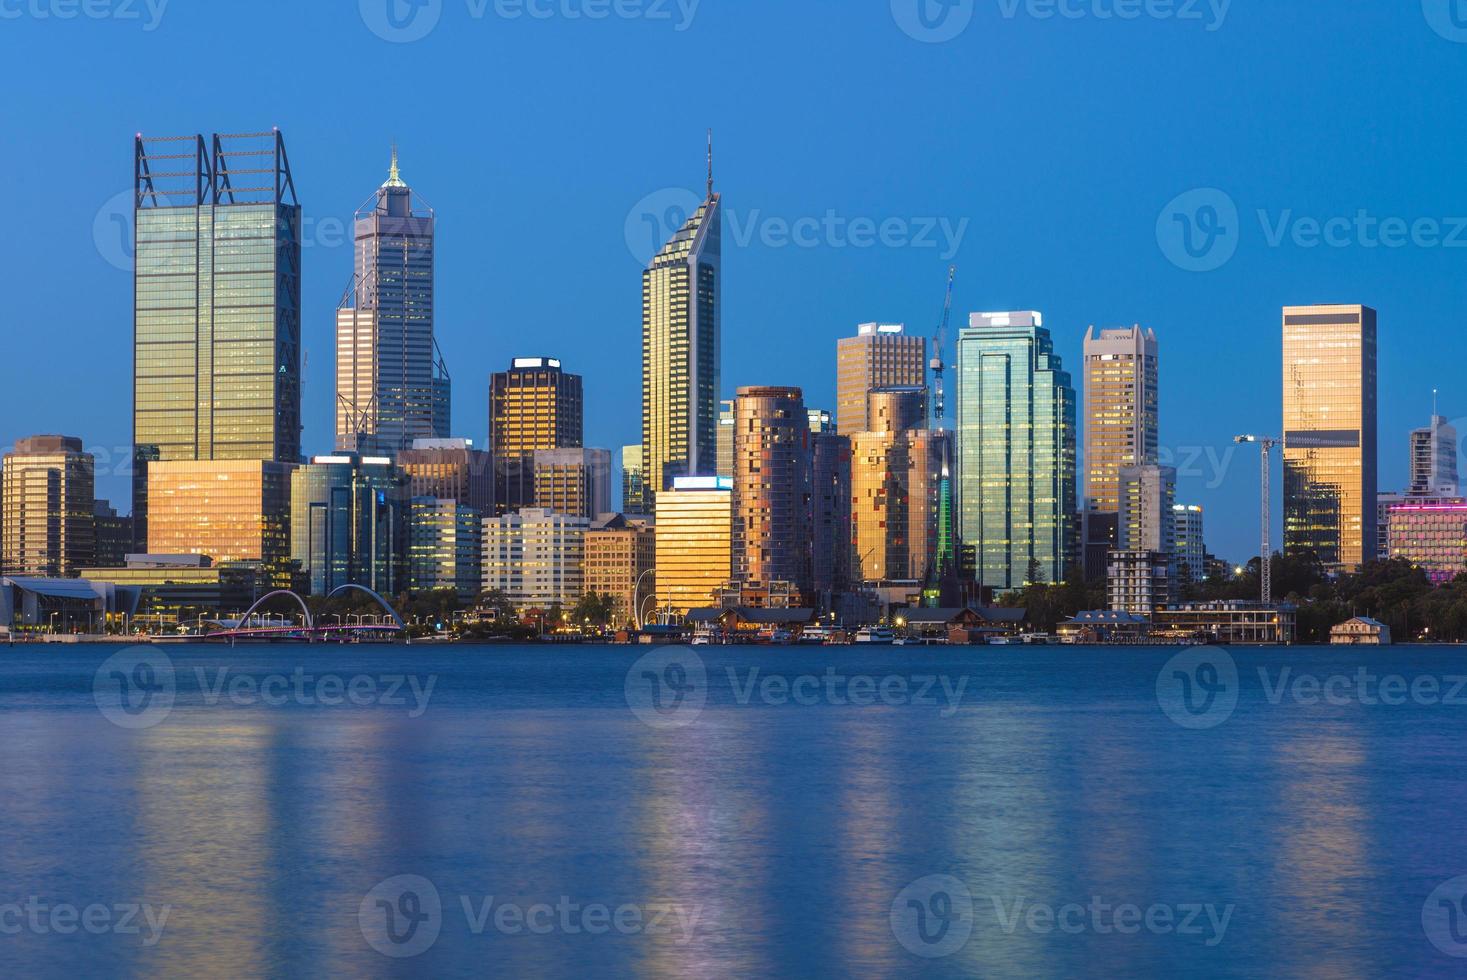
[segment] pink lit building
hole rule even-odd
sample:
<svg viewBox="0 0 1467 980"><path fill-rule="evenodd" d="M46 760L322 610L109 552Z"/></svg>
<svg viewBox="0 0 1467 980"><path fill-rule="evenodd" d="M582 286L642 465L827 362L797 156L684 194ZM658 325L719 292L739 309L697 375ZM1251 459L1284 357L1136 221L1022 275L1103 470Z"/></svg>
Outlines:
<svg viewBox="0 0 1467 980"><path fill-rule="evenodd" d="M1467 499L1449 502L1392 504L1389 508L1390 558L1402 558L1423 569L1434 583L1444 583L1467 571Z"/></svg>

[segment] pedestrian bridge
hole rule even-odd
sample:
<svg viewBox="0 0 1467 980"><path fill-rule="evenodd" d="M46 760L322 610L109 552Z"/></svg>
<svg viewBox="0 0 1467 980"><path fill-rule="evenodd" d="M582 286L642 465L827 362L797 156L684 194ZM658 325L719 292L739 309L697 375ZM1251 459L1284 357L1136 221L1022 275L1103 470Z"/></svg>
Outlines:
<svg viewBox="0 0 1467 980"><path fill-rule="evenodd" d="M383 612L379 614L352 614L345 616L333 616L334 624L325 625L315 622L305 600L293 590L277 590L260 597L238 621L209 621L204 625L214 628L202 637L207 640L244 640L349 642L364 639L392 639L405 633L405 624L387 600L371 589L361 585L346 584L327 594L328 599L352 591L364 593L376 602ZM281 615L277 620L262 613L262 608L276 599L290 599L299 609L299 622Z"/></svg>

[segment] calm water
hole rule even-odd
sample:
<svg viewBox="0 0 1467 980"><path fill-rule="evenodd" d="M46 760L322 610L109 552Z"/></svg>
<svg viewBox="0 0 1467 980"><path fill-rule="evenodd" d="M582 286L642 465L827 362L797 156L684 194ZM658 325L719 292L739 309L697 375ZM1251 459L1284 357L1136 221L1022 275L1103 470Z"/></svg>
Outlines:
<svg viewBox="0 0 1467 980"><path fill-rule="evenodd" d="M1467 688L1447 698L1467 661L1464 649L1234 651L1187 664L1196 729L1174 722L1157 696L1178 674L1171 649L709 649L647 656L647 648L480 648L158 647L140 660L115 647L0 648L0 967L9 976L914 976L1304 976L1459 975L1466 966L1431 941L1455 950L1467 856ZM1403 704L1382 704L1360 668L1417 683Z"/></svg>

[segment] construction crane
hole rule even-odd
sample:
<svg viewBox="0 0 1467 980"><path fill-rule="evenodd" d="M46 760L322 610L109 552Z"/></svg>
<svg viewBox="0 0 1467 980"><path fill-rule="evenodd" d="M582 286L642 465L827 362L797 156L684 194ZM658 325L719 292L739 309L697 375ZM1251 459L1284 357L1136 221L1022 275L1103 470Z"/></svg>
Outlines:
<svg viewBox="0 0 1467 980"><path fill-rule="evenodd" d="M1272 603L1271 561L1272 557L1271 534L1271 451L1282 444L1282 440L1274 437L1260 437L1252 435L1241 435L1235 438L1236 444L1255 443L1261 447L1261 508L1262 512L1260 565L1261 597L1264 606Z"/></svg>
<svg viewBox="0 0 1467 980"><path fill-rule="evenodd" d="M944 374L945 370L944 353L951 315L956 266L950 267L945 302L941 321L933 341L933 356L929 365L934 377L933 426L938 431L944 430L945 405Z"/></svg>

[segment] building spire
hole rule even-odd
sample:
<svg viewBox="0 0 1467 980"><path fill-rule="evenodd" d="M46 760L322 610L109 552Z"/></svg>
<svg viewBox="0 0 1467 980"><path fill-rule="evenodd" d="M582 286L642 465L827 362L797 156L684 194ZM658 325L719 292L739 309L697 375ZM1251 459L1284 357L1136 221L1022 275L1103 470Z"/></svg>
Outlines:
<svg viewBox="0 0 1467 980"><path fill-rule="evenodd" d="M385 187L404 188L408 185L401 178L398 161L398 154L397 145L395 141L392 145L390 170L388 179L383 186Z"/></svg>
<svg viewBox="0 0 1467 980"><path fill-rule="evenodd" d="M707 191L708 199L711 200L714 195L713 149L713 130L709 127L708 134L708 168Z"/></svg>

